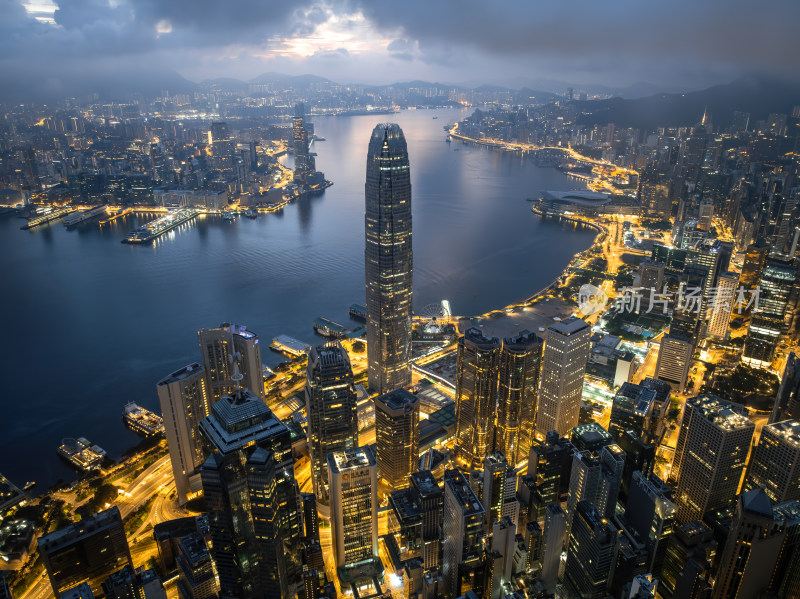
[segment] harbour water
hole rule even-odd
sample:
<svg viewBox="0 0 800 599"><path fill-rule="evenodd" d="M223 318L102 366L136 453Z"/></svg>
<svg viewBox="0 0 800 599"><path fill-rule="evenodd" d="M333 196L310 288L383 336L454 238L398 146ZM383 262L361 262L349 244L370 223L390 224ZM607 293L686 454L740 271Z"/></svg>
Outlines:
<svg viewBox="0 0 800 599"><path fill-rule="evenodd" d="M596 232L537 218L525 200L543 189L569 189L583 186L554 169L537 167L517 155L447 142L442 127L468 114L458 110L419 110L390 115L313 118L316 133L327 141L314 143L318 167L335 184L318 197L302 199L273 214L229 222L217 217L200 217L165 234L152 245L128 245L119 242L142 222L133 213L101 227L96 221L72 231L57 223L26 231L19 228L23 221L12 217L0 219L0 268L3 284L0 301L3 316L2 401L0 405L0 472L19 485L34 479L42 491L59 479L70 480L77 475L55 455L62 438L86 436L114 457L140 439L122 425L122 409L130 401L160 413L155 389L156 380L199 357L196 330L226 321L245 324L262 337L264 362L274 365L283 358L269 350L270 339L282 333L309 343L323 341L313 333L312 322L319 315L350 326L349 305L364 302L364 182L367 145L373 125L384 119L400 123L408 142L413 185L414 309L448 298L456 315L473 315L514 302L556 277L575 254L591 245Z"/></svg>

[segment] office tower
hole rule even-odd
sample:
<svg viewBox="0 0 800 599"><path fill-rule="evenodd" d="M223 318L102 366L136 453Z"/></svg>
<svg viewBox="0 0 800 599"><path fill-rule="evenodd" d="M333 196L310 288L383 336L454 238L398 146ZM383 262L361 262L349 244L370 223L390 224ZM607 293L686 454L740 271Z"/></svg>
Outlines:
<svg viewBox="0 0 800 599"><path fill-rule="evenodd" d="M727 333L733 307L737 300L738 275L737 274L726 271L718 275L713 304L710 308L709 324L707 330L707 336L716 339L724 339Z"/></svg>
<svg viewBox="0 0 800 599"><path fill-rule="evenodd" d="M542 363L542 370L536 426L537 434L543 436L553 429L565 436L578 423L583 386L584 374L589 353L591 329L587 323L573 316L553 325L547 329L545 346Z"/></svg>
<svg viewBox="0 0 800 599"><path fill-rule="evenodd" d="M698 520L677 526L669 541L659 577L660 582L659 593L666 599L709 599L711 590L711 586L708 580L714 564L718 548L711 529Z"/></svg>
<svg viewBox="0 0 800 599"><path fill-rule="evenodd" d="M668 220L672 214L672 202L670 194L670 186L668 177L664 173L660 173L655 169L650 168L642 172L639 178L639 198L642 208L647 215L665 220Z"/></svg>
<svg viewBox="0 0 800 599"><path fill-rule="evenodd" d="M671 476L677 479L676 496L677 511L676 518L680 523L702 519L707 511L724 507L734 499L742 477L755 426L746 416L746 410L741 406L721 399L713 395L707 394L686 400L672 467Z"/></svg>
<svg viewBox="0 0 800 599"><path fill-rule="evenodd" d="M633 474L625 510L625 518L630 525L643 539L648 550L648 557L647 572L660 573L669 540L674 526L676 506L667 496L671 491L661 480L654 476L648 477L636 470Z"/></svg>
<svg viewBox="0 0 800 599"><path fill-rule="evenodd" d="M763 238L759 238L756 242L747 246L745 250L745 255L739 280L740 287L747 290L755 290L759 283L766 261L770 248Z"/></svg>
<svg viewBox="0 0 800 599"><path fill-rule="evenodd" d="M317 508L316 496L312 493L301 493L301 505L303 512L303 523L304 527L303 531L306 539L319 540L319 522Z"/></svg>
<svg viewBox="0 0 800 599"><path fill-rule="evenodd" d="M442 526L443 543L442 575L450 596L457 597L472 589L480 589L482 585L482 560L485 531L484 519L485 510L464 476L460 471L454 469L444 471L444 493Z"/></svg>
<svg viewBox="0 0 800 599"><path fill-rule="evenodd" d="M576 515L569 533L569 538L564 576L564 582L584 599L605 599L615 557L615 548L617 544L617 530L602 516L590 501L580 501L576 507Z"/></svg>
<svg viewBox="0 0 800 599"><path fill-rule="evenodd" d="M518 518L519 506L516 500L516 474L501 452L493 452L484 458L483 466L482 504L486 512L487 535L491 532L494 522L505 517L510 517L515 526Z"/></svg>
<svg viewBox="0 0 800 599"><path fill-rule="evenodd" d="M797 284L797 267L794 260L771 258L766 261L758 287L758 306L753 308L742 355L742 362L756 368L767 368L772 364L780 336L785 330L785 319L788 305L793 289Z"/></svg>
<svg viewBox="0 0 800 599"><path fill-rule="evenodd" d="M656 400L656 391L642 385L625 382L616 393L613 399L609 425L609 432L618 443L626 430L632 430L639 436L645 431L650 431L652 427L651 421Z"/></svg>
<svg viewBox="0 0 800 599"><path fill-rule="evenodd" d="M384 540L391 553L397 556L400 562L406 562L420 558L422 554L422 533L423 519L422 508L418 500L414 488L404 488L390 493L388 501L390 509L388 516L388 534Z"/></svg>
<svg viewBox="0 0 800 599"><path fill-rule="evenodd" d="M329 503L329 492L327 474L327 455L331 452L352 449L358 446L357 399L352 370L347 352L338 344L330 344L313 348L309 352L305 393L306 409L308 421L308 443L313 487L318 506L323 514L327 514Z"/></svg>
<svg viewBox="0 0 800 599"><path fill-rule="evenodd" d="M625 454L617 444L602 447L599 451L582 450L574 452L567 505L567 528L569 532L575 516L578 503L582 501L590 501L606 519L614 515L624 470Z"/></svg>
<svg viewBox="0 0 800 599"><path fill-rule="evenodd" d="M611 434L599 424L595 422L588 423L579 425L573 428L570 439L572 446L579 450L597 451L598 452L605 446L614 444L614 440Z"/></svg>
<svg viewBox="0 0 800 599"><path fill-rule="evenodd" d="M694 350L694 339L686 336L672 333L670 328L670 334L662 336L655 371L655 379L666 383L679 393L683 393L686 384Z"/></svg>
<svg viewBox="0 0 800 599"><path fill-rule="evenodd" d="M102 583L102 587L105 599L168 599L163 584L154 569L135 571L132 566L128 565L113 573Z"/></svg>
<svg viewBox="0 0 800 599"><path fill-rule="evenodd" d="M419 467L419 399L401 387L375 398L375 414L378 476L385 483L390 491L406 487L409 475Z"/></svg>
<svg viewBox="0 0 800 599"><path fill-rule="evenodd" d="M800 420L800 357L791 351L788 356L775 402L769 421L771 423L789 419Z"/></svg>
<svg viewBox="0 0 800 599"><path fill-rule="evenodd" d="M780 522L776 520L769 497L760 489L755 489L739 495L734 516L720 560L719 568L714 585L712 599L726 599L732 597L757 599L768 587L783 546L786 531Z"/></svg>
<svg viewBox="0 0 800 599"><path fill-rule="evenodd" d="M540 369L543 347L543 339L528 331L521 331L517 337L504 338L500 357L496 438L495 447L504 454L512 466L525 459L534 438L534 432Z"/></svg>
<svg viewBox="0 0 800 599"><path fill-rule="evenodd" d="M546 589L550 593L554 593L557 585L566 530L566 515L558 503L548 504L546 509L544 523L541 580Z"/></svg>
<svg viewBox="0 0 800 599"><path fill-rule="evenodd" d="M663 285L665 268L663 263L657 262L651 259L646 259L639 264L639 286L648 294L651 289L656 291L656 293L662 293L663 289Z"/></svg>
<svg viewBox="0 0 800 599"><path fill-rule="evenodd" d="M303 103L297 103L295 106L295 112L292 124L294 158L295 162L294 177L297 182L301 183L305 182L309 174L316 170L314 157L310 154L309 141L309 133L304 121L305 107Z"/></svg>
<svg viewBox="0 0 800 599"><path fill-rule="evenodd" d="M488 599L502 599L506 596L503 591L504 585L511 582L513 563L517 546L516 539L516 526L508 516L494 522L491 531L491 546L487 553L487 570L485 578L483 598Z"/></svg>
<svg viewBox="0 0 800 599"><path fill-rule="evenodd" d="M713 202L705 200L700 202L698 213L698 219L697 224L698 228L704 231L709 231L711 228L714 211L714 207Z"/></svg>
<svg viewBox="0 0 800 599"><path fill-rule="evenodd" d="M263 401L265 396L263 380L263 367L259 337L244 326L227 323L222 323L218 328L202 329L198 332L199 344L206 376L208 391L212 405L224 395L234 391L235 385L232 379L234 364L238 364L239 371L243 375L242 386L248 389Z"/></svg>
<svg viewBox="0 0 800 599"><path fill-rule="evenodd" d="M181 539L179 543L179 552L176 559L179 577L178 585L182 596L194 599L211 599L217 596L217 584L214 574L214 570L211 558L200 534L194 533Z"/></svg>
<svg viewBox="0 0 800 599"><path fill-rule="evenodd" d="M540 491L545 506L558 501L562 491L568 488L570 477L573 446L566 438L559 439L557 431L550 431L546 436L544 442L534 441L531 447L528 463L528 475L535 478L535 482Z"/></svg>
<svg viewBox="0 0 800 599"><path fill-rule="evenodd" d="M625 454L625 461L619 498L623 500L627 499L631 486L634 473L638 471L647 477L651 474L654 467L657 442L650 433L646 432L639 436L631 430L627 430L619 438L618 445Z"/></svg>
<svg viewBox="0 0 800 599"><path fill-rule="evenodd" d="M658 586L658 581L653 579L652 575L637 575L630 584L630 589L628 594L623 596L629 599L655 599Z"/></svg>
<svg viewBox="0 0 800 599"><path fill-rule="evenodd" d="M527 562L524 569L529 569L537 565L541 568L541 563L544 539L543 534L543 530L537 521L531 521L526 524L523 538L527 553Z"/></svg>
<svg viewBox="0 0 800 599"><path fill-rule="evenodd" d="M617 535L613 569L608 584L609 595L616 597L622 596L624 589L636 576L647 574L648 552L646 546L638 533L627 523L622 516L611 518L611 525L617 530Z"/></svg>
<svg viewBox="0 0 800 599"><path fill-rule="evenodd" d="M37 539L38 550L45 567L55 596L60 597L61 592L86 581L96 596L102 592L102 582L110 575L126 565L133 566L119 508L115 506L90 517L68 525Z"/></svg>
<svg viewBox="0 0 800 599"><path fill-rule="evenodd" d="M366 214L365 219L366 242L365 257L368 369L368 382L370 390L382 394L411 384L411 321L412 299L412 228L411 189L408 152L403 132L397 124L383 124L375 127L369 142L365 191Z"/></svg>
<svg viewBox="0 0 800 599"><path fill-rule="evenodd" d="M341 580L354 580L345 573L352 570L356 571L373 572L368 576L361 575L361 578L370 578L376 574L375 569L378 563L377 468L375 457L369 446L330 452L327 457L328 471L331 490L331 523L334 558Z"/></svg>
<svg viewBox="0 0 800 599"><path fill-rule="evenodd" d="M241 598L284 597L296 592L302 580L302 515L299 503L299 490L293 475L293 462L290 431L253 392L240 388L232 394L226 395L212 406L210 415L200 422L200 432L211 453L200 469L212 543L212 556L216 565L221 595ZM234 373L235 382L241 375Z"/></svg>
<svg viewBox="0 0 800 599"><path fill-rule="evenodd" d="M457 354L456 397L456 451L461 460L469 464L478 465L493 448L494 442L499 359L501 351L501 341L497 338L484 336L481 331L470 327L458 341Z"/></svg>
<svg viewBox="0 0 800 599"><path fill-rule="evenodd" d="M758 444L753 450L744 486L744 491L762 488L770 499L776 503L792 500L800 500L800 423L795 419L766 425L762 428Z"/></svg>
<svg viewBox="0 0 800 599"><path fill-rule="evenodd" d="M772 579L770 583L770 591L779 597L793 597L800 596L800 501L794 500L777 504L772 508L775 519L786 531L780 555L772 574Z"/></svg>
<svg viewBox="0 0 800 599"><path fill-rule="evenodd" d="M650 431L656 439L660 439L666 430L668 413L671 408L671 388L668 383L651 378L644 378L639 384L652 390L656 393L655 401L652 414Z"/></svg>
<svg viewBox="0 0 800 599"><path fill-rule="evenodd" d="M676 275L683 273L686 265L686 250L670 246L666 246L661 244L654 244L651 254L651 260L664 264L665 269L665 273Z"/></svg>
<svg viewBox="0 0 800 599"><path fill-rule="evenodd" d="M422 515L421 559L426 570L439 566L441 550L441 539L443 508L443 500L444 492L429 469L412 473L410 477L410 487L415 493Z"/></svg>
<svg viewBox="0 0 800 599"><path fill-rule="evenodd" d="M199 433L199 422L209 414L210 404L206 383L205 371L199 363L194 363L172 373L157 383L157 388L179 504L184 505L189 498L199 493L202 489L199 473L199 468L206 458Z"/></svg>

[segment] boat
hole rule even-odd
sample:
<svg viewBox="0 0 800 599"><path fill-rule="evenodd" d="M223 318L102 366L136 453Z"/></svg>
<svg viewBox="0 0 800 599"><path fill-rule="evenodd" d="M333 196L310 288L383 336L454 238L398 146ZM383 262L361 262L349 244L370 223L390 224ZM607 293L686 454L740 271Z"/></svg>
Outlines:
<svg viewBox="0 0 800 599"><path fill-rule="evenodd" d="M226 210L221 212L222 219L228 221L233 221L236 219L237 213L233 211Z"/></svg>
<svg viewBox="0 0 800 599"><path fill-rule="evenodd" d="M123 412L123 422L133 431L145 437L159 436L164 434L164 428L163 419L156 414L139 406L135 402L131 402L125 405Z"/></svg>
<svg viewBox="0 0 800 599"><path fill-rule="evenodd" d="M434 120L436 120L440 117L436 116L433 116L432 119Z"/></svg>
<svg viewBox="0 0 800 599"><path fill-rule="evenodd" d="M128 235L122 242L129 244L145 244L153 241L162 235L189 221L193 220L198 215L198 211L194 209L184 208L174 212L170 212L163 216L140 227Z"/></svg>
<svg viewBox="0 0 800 599"><path fill-rule="evenodd" d="M97 218L106 214L107 207L104 205L94 207L87 210L71 214L63 220L63 225L68 228L75 227L95 218Z"/></svg>
<svg viewBox="0 0 800 599"><path fill-rule="evenodd" d="M57 453L75 467L84 471L91 471L99 468L106 456L106 452L99 446L91 443L88 439L81 437L77 439L69 438L63 439L61 444L57 449Z"/></svg>
<svg viewBox="0 0 800 599"><path fill-rule="evenodd" d="M451 138L449 134L446 138L446 142L449 143L451 143L452 139L451 141Z"/></svg>
<svg viewBox="0 0 800 599"><path fill-rule="evenodd" d="M27 491L34 487L36 484L36 482L34 481L29 481L23 486L22 490L25 491Z"/></svg>

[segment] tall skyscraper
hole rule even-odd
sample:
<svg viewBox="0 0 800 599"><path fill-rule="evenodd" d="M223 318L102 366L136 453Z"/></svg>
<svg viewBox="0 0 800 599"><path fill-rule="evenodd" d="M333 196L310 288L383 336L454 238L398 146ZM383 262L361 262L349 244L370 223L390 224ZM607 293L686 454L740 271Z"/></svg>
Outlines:
<svg viewBox="0 0 800 599"><path fill-rule="evenodd" d="M409 475L419 467L419 399L402 387L375 398L375 414L378 476L390 490L396 490L407 486Z"/></svg>
<svg viewBox="0 0 800 599"><path fill-rule="evenodd" d="M747 417L743 407L721 399L713 395L702 395L686 401L670 476L677 479L676 500L677 508L676 519L680 522L701 520L707 511L724 507L734 500L740 484L755 426Z"/></svg>
<svg viewBox="0 0 800 599"><path fill-rule="evenodd" d="M616 393L613 399L609 425L609 432L618 443L626 430L633 430L636 435L641 435L643 431L649 431L651 427L651 421L656 400L656 391L642 385L625 382Z"/></svg>
<svg viewBox="0 0 800 599"><path fill-rule="evenodd" d="M660 582L659 593L667 599L709 599L711 590L711 586L708 580L717 555L718 545L714 539L712 530L699 521L692 521L678 526L669 541L659 578Z"/></svg>
<svg viewBox="0 0 800 599"><path fill-rule="evenodd" d="M308 129L306 126L304 118L305 112L305 106L302 102L295 105L295 112L292 123L293 127L293 145L295 165L294 174L295 181L301 183L305 182L309 174L316 170L314 157L310 154Z"/></svg>
<svg viewBox="0 0 800 599"><path fill-rule="evenodd" d="M395 123L375 126L368 147L365 193L366 215L365 278L366 292L368 369L368 384L372 391L382 394L411 384L411 324L413 271L411 189L408 151L402 130Z"/></svg>
<svg viewBox="0 0 800 599"><path fill-rule="evenodd" d="M505 338L500 353L497 420L495 447L504 454L509 463L513 466L526 458L534 438L535 420L543 344L543 340L534 333L522 330L518 336Z"/></svg>
<svg viewBox="0 0 800 599"><path fill-rule="evenodd" d="M55 596L60 598L61 592L87 581L95 595L101 595L103 581L109 576L126 565L133 567L132 560L119 509L115 506L90 517L71 524L41 537L37 541L39 554L43 562Z"/></svg>
<svg viewBox="0 0 800 599"><path fill-rule="evenodd" d="M625 519L643 540L648 550L648 560L647 571L653 573L660 573L669 540L673 530L675 518L676 506L666 495L671 492L664 483L655 477L648 478L639 471L634 471L632 477L631 486L626 505L625 514Z"/></svg>
<svg viewBox="0 0 800 599"><path fill-rule="evenodd" d="M516 500L516 475L501 452L492 452L483 459L483 469L482 504L486 512L487 534L491 533L494 523L504 517L510 517L516 526L518 515L518 504Z"/></svg>
<svg viewBox="0 0 800 599"><path fill-rule="evenodd" d="M792 351L787 357L786 364L782 375L781 382L776 398L773 410L769 420L770 423L778 422L789 419L800 420L800 357Z"/></svg>
<svg viewBox="0 0 800 599"><path fill-rule="evenodd" d="M678 392L682 393L686 385L695 345L695 339L678 333L673 333L671 327L669 335L662 336L655 371L655 379L665 382Z"/></svg>
<svg viewBox="0 0 800 599"><path fill-rule="evenodd" d="M310 349L309 353L305 394L308 423L308 440L313 488L317 498L317 503L321 512L326 513L330 500L329 496L327 456L329 452L353 449L358 445L357 399L352 370L347 352L338 344L330 344Z"/></svg>
<svg viewBox="0 0 800 599"><path fill-rule="evenodd" d="M444 497L442 526L443 543L442 575L450 596L458 597L470 590L482 588L482 574L483 566L482 559L485 534L484 515L484 508L465 477L459 470L445 470L444 479Z"/></svg>
<svg viewBox="0 0 800 599"><path fill-rule="evenodd" d="M617 530L597 510L590 501L582 501L577 504L576 515L570 531L564 577L565 584L575 590L579 596L586 599L604 599L607 595L608 587L614 561L617 542Z"/></svg>
<svg viewBox="0 0 800 599"><path fill-rule="evenodd" d="M714 584L712 599L745 598L757 598L768 588L782 549L786 531L776 518L769 497L760 489L755 489L739 495L732 523L720 559L719 569Z"/></svg>
<svg viewBox="0 0 800 599"><path fill-rule="evenodd" d="M613 444L602 447L599 451L582 450L574 453L569 492L567 503L567 529L570 530L576 513L577 505L582 501L590 501L605 518L609 518L614 515L625 464L625 454L618 445Z"/></svg>
<svg viewBox="0 0 800 599"><path fill-rule="evenodd" d="M770 499L776 503L792 500L800 500L800 423L795 419L766 425L762 428L758 444L753 450L744 487L744 491L762 488Z"/></svg>
<svg viewBox="0 0 800 599"><path fill-rule="evenodd" d="M541 579L548 593L554 593L558 578L566 531L566 516L558 503L553 503L547 506L545 514L545 523L543 535L542 566L542 572Z"/></svg>
<svg viewBox="0 0 800 599"><path fill-rule="evenodd" d="M545 347L543 356L536 429L538 435L545 436L550 430L555 430L562 435L568 434L571 429L578 424L585 369L590 349L591 327L584 321L574 317L570 317L549 327L546 333Z"/></svg>
<svg viewBox="0 0 800 599"><path fill-rule="evenodd" d="M335 563L343 580L358 578L346 575L347 570L356 570L370 573L369 577L361 574L361 578L370 578L376 575L376 568L378 557L378 529L377 468L375 458L370 448L366 446L357 448L330 452L327 456L328 473L331 489L331 526Z"/></svg>
<svg viewBox="0 0 800 599"><path fill-rule="evenodd" d="M414 491L422 513L422 525L421 556L424 568L429 569L439 566L441 549L441 539L443 500L443 491L429 469L412 473L410 479L411 489Z"/></svg>
<svg viewBox="0 0 800 599"><path fill-rule="evenodd" d="M758 307L753 308L741 360L746 364L759 368L766 368L770 366L774 358L780 335L785 331L785 318L791 294L797 283L797 265L793 259L773 258L767 260L759 282Z"/></svg>
<svg viewBox="0 0 800 599"><path fill-rule="evenodd" d="M239 370L243 376L242 385L253 393L263 401L265 396L263 377L263 367L259 337L244 326L227 323L222 323L218 328L202 329L198 332L199 344L206 376L209 397L212 404L224 395L233 392L236 386L232 380L234 369L234 363L238 364Z"/></svg>
<svg viewBox="0 0 800 599"><path fill-rule="evenodd" d="M477 466L488 453L492 451L494 444L499 359L501 351L501 342L497 337L485 337L477 328L469 328L458 342L456 385L456 448L458 456L465 462Z"/></svg>
<svg viewBox="0 0 800 599"><path fill-rule="evenodd" d="M181 505L202 490L199 469L206 458L199 432L200 421L208 415L210 410L210 403L206 385L205 371L197 362L172 373L157 383L157 393L159 398L178 499Z"/></svg>
<svg viewBox="0 0 800 599"><path fill-rule="evenodd" d="M716 339L724 339L727 333L733 307L737 299L738 275L727 271L721 273L717 279L716 290L713 304L710 308L710 313L707 334L710 337Z"/></svg>
<svg viewBox="0 0 800 599"><path fill-rule="evenodd" d="M212 552L220 584L220 595L245 599L286 597L295 594L302 583L302 514L298 487L294 478L290 431L254 393L240 388L214 404L209 416L201 421L200 431L211 453L201 468L201 474L211 536ZM234 381L242 376L234 372Z"/></svg>

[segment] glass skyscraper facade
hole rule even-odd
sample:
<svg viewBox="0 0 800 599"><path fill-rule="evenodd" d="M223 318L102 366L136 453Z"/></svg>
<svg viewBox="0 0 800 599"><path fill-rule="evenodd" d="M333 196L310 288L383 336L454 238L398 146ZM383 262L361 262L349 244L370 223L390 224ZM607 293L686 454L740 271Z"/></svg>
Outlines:
<svg viewBox="0 0 800 599"><path fill-rule="evenodd" d="M411 383L412 241L411 187L408 151L403 131L395 124L380 124L373 131L368 148L365 193L365 270L367 321L368 381L370 390L382 394Z"/></svg>

